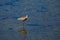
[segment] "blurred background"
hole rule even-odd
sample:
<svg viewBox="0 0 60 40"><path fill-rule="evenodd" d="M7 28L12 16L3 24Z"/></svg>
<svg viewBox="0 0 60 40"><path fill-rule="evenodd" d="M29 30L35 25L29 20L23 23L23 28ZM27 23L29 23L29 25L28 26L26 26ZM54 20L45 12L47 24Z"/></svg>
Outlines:
<svg viewBox="0 0 60 40"><path fill-rule="evenodd" d="M60 40L60 0L0 0L0 40ZM18 21L17 18L24 16L26 15L29 15L29 17L27 21L25 21L25 26L24 27L27 33L28 33L27 36L22 35L22 37L20 31L22 27L21 24L22 26L22 22Z"/></svg>

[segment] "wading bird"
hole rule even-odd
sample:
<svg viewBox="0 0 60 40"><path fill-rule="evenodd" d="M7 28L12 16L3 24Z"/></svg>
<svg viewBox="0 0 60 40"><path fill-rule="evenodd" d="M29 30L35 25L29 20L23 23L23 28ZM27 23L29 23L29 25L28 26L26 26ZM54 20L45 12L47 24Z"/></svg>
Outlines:
<svg viewBox="0 0 60 40"><path fill-rule="evenodd" d="M22 21L23 22L27 20L28 16L27 14L26 16L18 18L17 20Z"/></svg>
<svg viewBox="0 0 60 40"><path fill-rule="evenodd" d="M18 20L24 23L21 25L23 25L22 28L23 26L22 30L19 31L25 35L27 34L27 32L24 27L25 22L28 18L28 15L27 15L19 18L16 19Z"/></svg>
<svg viewBox="0 0 60 40"><path fill-rule="evenodd" d="M24 16L16 19L22 22L23 24L22 23L23 26L27 23L24 22L28 19L28 15ZM23 28L24 28L25 27L23 27Z"/></svg>

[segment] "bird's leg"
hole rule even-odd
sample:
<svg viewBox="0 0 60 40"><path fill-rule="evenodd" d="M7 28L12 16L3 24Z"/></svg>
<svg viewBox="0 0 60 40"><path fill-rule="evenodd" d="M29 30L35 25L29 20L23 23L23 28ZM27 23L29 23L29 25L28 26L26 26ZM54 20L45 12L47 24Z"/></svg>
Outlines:
<svg viewBox="0 0 60 40"><path fill-rule="evenodd" d="M24 30L26 26L27 25L25 20L24 22L23 20L23 26Z"/></svg>
<svg viewBox="0 0 60 40"><path fill-rule="evenodd" d="M25 28L25 21L22 22L22 27L21 34L23 37L24 35L26 39L28 37L28 33L25 29L24 26Z"/></svg>
<svg viewBox="0 0 60 40"><path fill-rule="evenodd" d="M23 20L23 28L24 30L25 23Z"/></svg>

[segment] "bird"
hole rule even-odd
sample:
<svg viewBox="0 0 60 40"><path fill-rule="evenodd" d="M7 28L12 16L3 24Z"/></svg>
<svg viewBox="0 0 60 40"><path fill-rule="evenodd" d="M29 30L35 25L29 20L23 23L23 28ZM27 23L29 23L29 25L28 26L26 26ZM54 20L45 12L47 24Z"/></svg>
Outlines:
<svg viewBox="0 0 60 40"><path fill-rule="evenodd" d="M23 21L23 22L27 20L28 16L27 14L26 16L25 16L18 18L17 19L17 20L22 21Z"/></svg>
<svg viewBox="0 0 60 40"><path fill-rule="evenodd" d="M28 15L24 16L16 19L23 22L22 26L23 24L22 28L23 29L19 31L24 35L27 35L27 32L24 27L25 23L25 22L28 18Z"/></svg>

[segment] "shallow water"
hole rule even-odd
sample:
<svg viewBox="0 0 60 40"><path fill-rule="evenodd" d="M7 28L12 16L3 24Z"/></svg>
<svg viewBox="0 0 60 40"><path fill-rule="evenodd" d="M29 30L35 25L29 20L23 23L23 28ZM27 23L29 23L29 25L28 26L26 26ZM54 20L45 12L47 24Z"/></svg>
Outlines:
<svg viewBox="0 0 60 40"><path fill-rule="evenodd" d="M60 6L59 4L60 2L59 0L0 0L0 40L60 40L60 30L59 32L60 28L60 10L59 12L60 8L59 10ZM27 21L25 21L25 26L24 27L25 29L28 33L27 37L23 36L21 36L20 31L22 27L22 22L21 22L16 19L22 16L26 16L24 15L29 15L29 17Z"/></svg>

